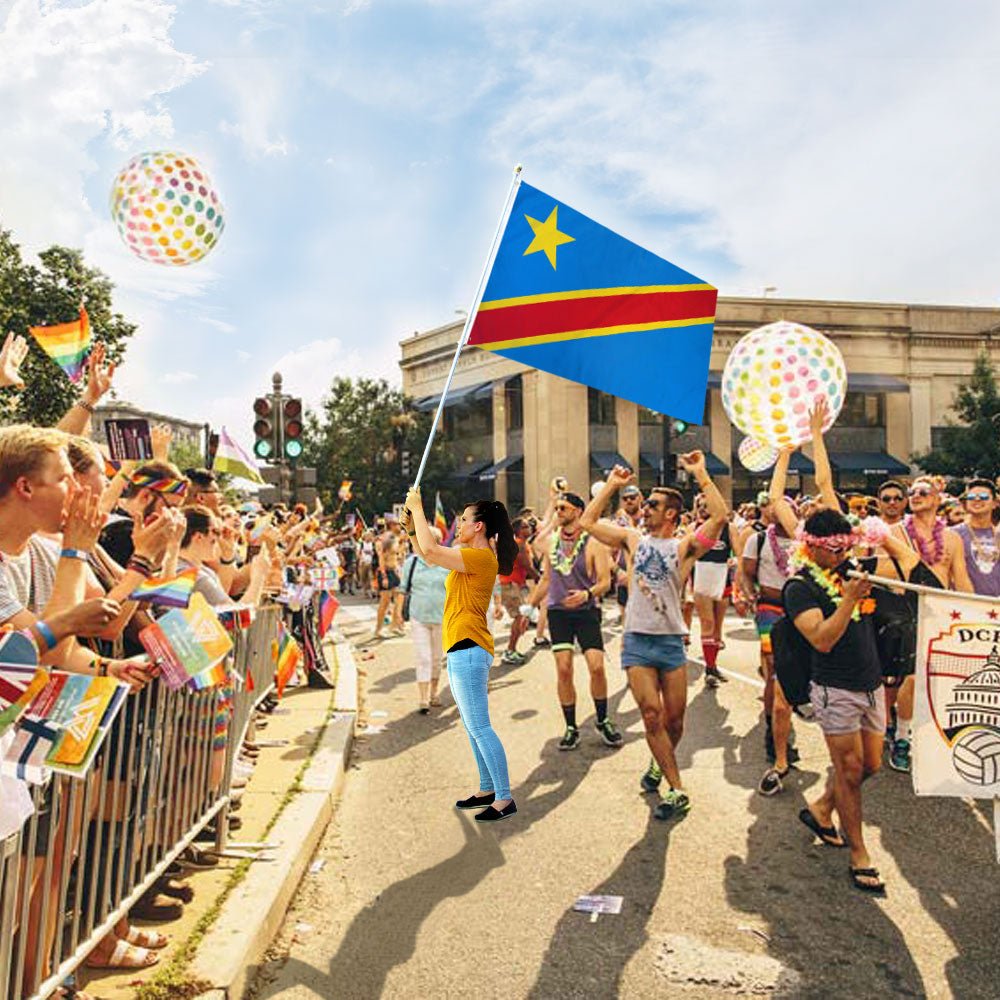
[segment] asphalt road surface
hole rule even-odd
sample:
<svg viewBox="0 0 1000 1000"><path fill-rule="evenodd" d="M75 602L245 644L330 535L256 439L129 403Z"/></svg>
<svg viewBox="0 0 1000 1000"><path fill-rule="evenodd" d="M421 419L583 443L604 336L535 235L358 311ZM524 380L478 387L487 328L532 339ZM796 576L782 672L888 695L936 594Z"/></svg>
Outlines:
<svg viewBox="0 0 1000 1000"><path fill-rule="evenodd" d="M909 777L884 768L865 788L865 818L870 851L889 887L886 900L870 899L849 885L847 853L819 845L795 818L826 774L827 756L817 729L797 723L802 760L782 794L766 800L754 791L765 764L755 635L740 619L729 619L720 663L732 680L717 690L705 688L698 665L690 666L687 724L678 755L694 805L683 820L667 824L651 817L657 797L641 794L638 780L648 761L642 726L619 665L620 631L606 627L611 705L627 741L619 751L604 747L594 729L585 665L577 656L578 715L584 739L578 751L558 752L562 727L550 651L539 651L522 667L493 667L490 714L508 753L517 817L484 827L452 804L478 788L474 762L449 691L430 717L418 715L409 638L370 644L372 608L358 604L343 608L341 626L358 647L367 720L374 731L358 739L343 798L317 855L324 866L307 876L253 989L254 998L521 997L542 999L626 997L919 997L997 998L1000 994L1000 870L995 859L990 802L914 797ZM622 895L622 913L593 918L572 908L582 894Z"/></svg>

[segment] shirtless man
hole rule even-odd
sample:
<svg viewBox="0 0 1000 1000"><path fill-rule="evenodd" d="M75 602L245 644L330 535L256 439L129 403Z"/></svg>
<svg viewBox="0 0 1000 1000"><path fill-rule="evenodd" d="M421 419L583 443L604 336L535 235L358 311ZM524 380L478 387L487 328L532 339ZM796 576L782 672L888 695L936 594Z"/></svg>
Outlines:
<svg viewBox="0 0 1000 1000"><path fill-rule="evenodd" d="M938 515L941 493L938 483L932 477L918 477L909 487L908 496L911 513L892 527L893 535L913 548L946 589L972 593L974 589L967 571L963 542L960 536L952 529L947 528ZM899 686L896 704L897 719L895 735L891 745L889 763L895 771L910 772L910 735L913 713L915 684L914 675L910 673Z"/></svg>
<svg viewBox="0 0 1000 1000"><path fill-rule="evenodd" d="M385 615L391 604L392 612L391 629L397 635L404 634L403 624L400 607L396 599L400 581L399 574L402 558L399 534L401 530L397 518L387 517L385 530L378 539L378 569L376 577L379 600L376 617L374 638L378 639L382 638L382 627Z"/></svg>

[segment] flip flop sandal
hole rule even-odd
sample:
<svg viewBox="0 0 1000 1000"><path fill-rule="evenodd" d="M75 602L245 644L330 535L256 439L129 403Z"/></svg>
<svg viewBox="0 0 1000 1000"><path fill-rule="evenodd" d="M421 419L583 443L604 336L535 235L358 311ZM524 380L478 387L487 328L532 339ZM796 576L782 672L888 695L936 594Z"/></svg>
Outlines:
<svg viewBox="0 0 1000 1000"><path fill-rule="evenodd" d="M168 922L178 919L183 915L184 909L182 903L175 901L163 901L163 898L153 893L147 893L130 911L130 916L135 918L152 922Z"/></svg>
<svg viewBox="0 0 1000 1000"><path fill-rule="evenodd" d="M873 895L886 896L886 885L881 881L878 869L873 867L863 868L855 868L851 867L849 873L854 887L862 891ZM866 882L861 879L876 879L875 883Z"/></svg>
<svg viewBox="0 0 1000 1000"><path fill-rule="evenodd" d="M137 947L148 950L159 950L166 947L169 943L169 938L157 931L140 928L129 925L128 931L122 940Z"/></svg>
<svg viewBox="0 0 1000 1000"><path fill-rule="evenodd" d="M124 940L118 939L111 955L106 963L93 962L89 957L85 963L87 968L94 969L122 969L139 970L151 967L159 962L159 956L148 949L136 946Z"/></svg>
<svg viewBox="0 0 1000 1000"><path fill-rule="evenodd" d="M435 697L430 700L429 705L432 707L442 707L442 702L439 698Z"/></svg>
<svg viewBox="0 0 1000 1000"><path fill-rule="evenodd" d="M805 825L826 845L835 848L845 848L846 843L835 827L823 827L808 808L804 807L798 814L799 820Z"/></svg>

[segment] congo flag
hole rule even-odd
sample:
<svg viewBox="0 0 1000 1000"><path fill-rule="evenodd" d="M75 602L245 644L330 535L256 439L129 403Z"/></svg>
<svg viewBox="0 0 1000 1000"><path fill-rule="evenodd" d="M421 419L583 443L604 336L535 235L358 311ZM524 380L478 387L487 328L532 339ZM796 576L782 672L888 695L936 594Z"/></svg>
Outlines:
<svg viewBox="0 0 1000 1000"><path fill-rule="evenodd" d="M46 354L60 366L74 383L79 381L82 375L85 360L91 349L91 331L89 318L85 309L81 303L78 319L72 322L49 326L30 326L29 330Z"/></svg>
<svg viewBox="0 0 1000 1000"><path fill-rule="evenodd" d="M517 193L467 342L529 366L596 388L692 423L702 422L717 298L716 288L604 227L547 194L522 182Z"/></svg>

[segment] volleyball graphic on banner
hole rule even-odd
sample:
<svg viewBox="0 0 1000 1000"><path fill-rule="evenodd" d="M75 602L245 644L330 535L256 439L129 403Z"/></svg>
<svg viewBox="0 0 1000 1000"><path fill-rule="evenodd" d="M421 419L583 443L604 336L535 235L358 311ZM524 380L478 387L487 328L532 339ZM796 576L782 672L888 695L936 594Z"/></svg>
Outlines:
<svg viewBox="0 0 1000 1000"><path fill-rule="evenodd" d="M767 444L748 436L741 441L738 450L739 460L748 471L756 473L762 472L772 467L777 460L780 451L772 445Z"/></svg>
<svg viewBox="0 0 1000 1000"><path fill-rule="evenodd" d="M722 401L729 420L745 434L777 448L801 445L811 439L810 412L821 397L826 399L828 412L823 428L825 432L834 423L844 403L847 385L847 373L842 355L834 343L818 331L797 323L782 320L753 330L742 337L728 357L722 375Z"/></svg>
<svg viewBox="0 0 1000 1000"><path fill-rule="evenodd" d="M126 246L140 258L158 264L184 266L200 261L216 246L224 228L223 210L220 198L205 168L193 156L173 151L153 151L137 155L125 165L115 178L111 188L110 205L111 215Z"/></svg>
<svg viewBox="0 0 1000 1000"><path fill-rule="evenodd" d="M982 729L974 729L961 736L953 747L952 756L955 769L964 780L977 785L989 785L1000 781L1000 732Z"/></svg>

